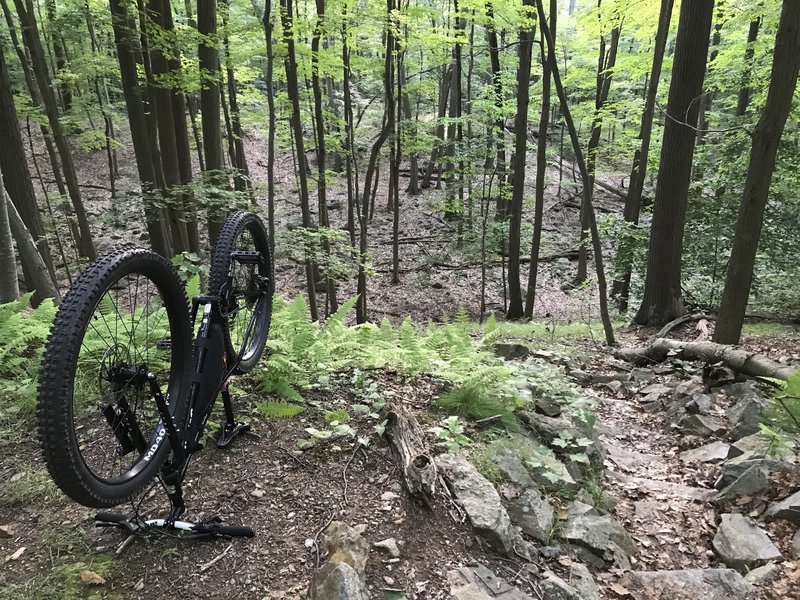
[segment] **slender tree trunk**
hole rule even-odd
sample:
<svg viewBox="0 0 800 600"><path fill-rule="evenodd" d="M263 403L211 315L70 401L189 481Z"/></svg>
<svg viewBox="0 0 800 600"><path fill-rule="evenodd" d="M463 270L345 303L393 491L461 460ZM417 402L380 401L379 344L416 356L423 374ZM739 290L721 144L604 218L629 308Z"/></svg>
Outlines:
<svg viewBox="0 0 800 600"><path fill-rule="evenodd" d="M750 161L728 266L725 285L713 340L718 343L735 344L739 342L740 335L751 286L755 261L763 220L781 137L790 111L800 68L800 4L795 0L784 0L776 39L769 90L764 111L753 133Z"/></svg>
<svg viewBox="0 0 800 600"><path fill-rule="evenodd" d="M677 38L662 146L651 232L644 295L641 306L634 321L643 325L662 325L685 313L681 289L681 266L684 230L698 115L697 97L702 93L714 5L714 0L694 0L682 3Z"/></svg>
<svg viewBox="0 0 800 600"><path fill-rule="evenodd" d="M57 102L47 67L47 63L33 12L33 1L15 0L15 4L22 28L24 41L32 59L33 69L57 149L61 158L66 185L77 219L80 232L79 248L83 256L93 260L96 255L86 212L82 201L73 160L71 148L61 125Z"/></svg>
<svg viewBox="0 0 800 600"><path fill-rule="evenodd" d="M444 139L445 131L444 119L447 113L448 100L452 78L449 68L443 74L440 86L440 92L436 126L435 133L437 139L434 144L421 185L424 190L430 187L432 177L435 171L441 147Z"/></svg>
<svg viewBox="0 0 800 600"><path fill-rule="evenodd" d="M708 65L705 81L711 81L711 76L714 70L715 65L715 61L718 55L721 38L721 30L726 18L725 9L728 0L717 0L716 5L716 21L710 45L710 54L708 58ZM705 139L705 135L709 127L706 115L711 110L715 93L713 89L702 94L699 100L699 112L697 130L697 144L703 144Z"/></svg>
<svg viewBox="0 0 800 600"><path fill-rule="evenodd" d="M198 51L202 85L200 95L204 152L207 182L210 188L208 196L208 219L209 239L211 246L215 243L224 219L225 207L220 193L228 187L227 178L223 172L224 164L221 136L219 74L219 61L216 37L217 31L217 13L216 0L198 0L197 5L198 31L203 38L200 42Z"/></svg>
<svg viewBox="0 0 800 600"><path fill-rule="evenodd" d="M347 10L347 3L343 3L342 46L343 82L344 106L345 136L345 151L348 204L347 227L350 235L351 247L356 248L355 222L356 214L359 210L358 205L358 179L354 137L354 122L353 107L350 83L351 79L349 37L350 20Z"/></svg>
<svg viewBox="0 0 800 600"><path fill-rule="evenodd" d="M300 202L303 228L312 229L309 194L307 178L307 171L304 167L305 159L305 149L302 129L297 66L294 36L294 17L292 0L281 0L281 15L284 39L286 47L285 67L287 87L287 91L292 108L291 117L291 127L293 132L298 164L297 172L300 188ZM305 262L306 280L310 314L313 321L319 320L315 286L315 270L311 257L307 256Z"/></svg>
<svg viewBox="0 0 800 600"><path fill-rule="evenodd" d="M544 205L545 182L547 162L546 154L551 100L551 77L552 65L557 58L547 48L542 30L541 47L541 53L543 69L542 80L542 103L539 124L539 136L537 142L537 154L535 192L534 226L530 258L529 274L524 317L528 319L532 318L534 309L538 270L538 257L540 248ZM550 0L550 21L549 28L551 37L555 40L557 15L557 0Z"/></svg>
<svg viewBox="0 0 800 600"><path fill-rule="evenodd" d="M523 315L523 304L520 277L520 259L521 225L527 156L528 113L530 75L535 24L533 10L533 0L523 0L524 22L519 33L519 65L517 75L517 110L515 118L515 148L512 166L513 184L509 220L509 252L508 271L509 305L507 315L508 319L520 319Z"/></svg>
<svg viewBox="0 0 800 600"><path fill-rule="evenodd" d="M47 20L52 39L53 54L55 58L55 73L56 77L60 77L63 72L67 70L67 64L66 53L63 39L56 18L56 5L55 0L45 0ZM65 80L60 80L58 87L64 113L71 111L72 106L72 94L68 84Z"/></svg>
<svg viewBox="0 0 800 600"><path fill-rule="evenodd" d="M603 325L607 345L616 345L612 323L608 312L606 279L602 253L602 248L594 210L590 199L589 203L590 227L599 296L600 315ZM570 111L565 91L560 76L557 61L553 60L551 63L553 80L555 84L559 99L564 120L569 132L576 159L584 187L589 184L588 172L574 123ZM554 42L547 24L542 0L535 0L541 28L545 36L549 55L555 56Z"/></svg>
<svg viewBox="0 0 800 600"><path fill-rule="evenodd" d="M393 198L393 223L392 284L400 284L400 263L399 240L400 211L399 190L399 180L402 151L401 141L402 125L403 72L402 71L404 54L399 43L395 40L394 44L397 49L396 90L396 125L394 129L394 135L392 149L392 163L390 167L390 179ZM395 27L399 29L399 23L395 20ZM391 99L388 92L387 101Z"/></svg>
<svg viewBox="0 0 800 600"><path fill-rule="evenodd" d="M6 195L2 176L0 176L0 304L8 303L17 299L20 294L17 272L17 263L14 248L14 243L10 227L8 209L6 203Z"/></svg>
<svg viewBox="0 0 800 600"><path fill-rule="evenodd" d="M502 73L500 63L500 52L496 30L496 26L492 3L488 0L485 7L487 19L486 32L491 68L494 100L496 117L493 122L493 134L496 146L496 173L501 182L506 180L506 156L504 135L503 96ZM498 194L496 212L496 219L500 221L505 220L508 214L508 202L505 196L502 183L498 188Z"/></svg>
<svg viewBox="0 0 800 600"><path fill-rule="evenodd" d="M639 135L639 144L635 151L623 215L625 227L637 227L640 214L642 192L646 175L656 100L674 0L661 0L661 5L653 58ZM620 278L615 280L612 289L612 295L618 298L620 312L627 312L631 272L630 258L626 258L627 263ZM621 255L630 254L633 250L627 241L628 237L624 235L618 251Z"/></svg>
<svg viewBox="0 0 800 600"><path fill-rule="evenodd" d="M143 203L148 232L152 248L161 255L169 257L173 255L172 245L163 221L163 212L156 206L160 201L157 183L155 166L145 113L135 56L139 48L135 33L136 25L134 18L128 12L122 0L109 0L123 92L125 100L136 163L142 190Z"/></svg>
<svg viewBox="0 0 800 600"><path fill-rule="evenodd" d="M742 75L742 82L737 97L737 105L736 114L741 117L746 113L752 94L752 89L750 85L754 55L754 48L757 38L761 22L761 17L750 22L744 58L744 69Z"/></svg>

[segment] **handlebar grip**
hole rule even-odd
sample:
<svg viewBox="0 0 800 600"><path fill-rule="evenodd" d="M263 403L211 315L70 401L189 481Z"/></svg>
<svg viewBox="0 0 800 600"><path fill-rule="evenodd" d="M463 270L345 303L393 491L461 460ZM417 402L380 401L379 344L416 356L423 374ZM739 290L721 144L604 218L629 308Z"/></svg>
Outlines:
<svg viewBox="0 0 800 600"><path fill-rule="evenodd" d="M119 514L113 513L104 512L100 512L95 515L95 520L100 522L115 523L119 523L127 520L127 517Z"/></svg>
<svg viewBox="0 0 800 600"><path fill-rule="evenodd" d="M218 535L232 537L246 537L250 538L254 537L255 533L253 529L249 527L229 526L220 526L213 529Z"/></svg>

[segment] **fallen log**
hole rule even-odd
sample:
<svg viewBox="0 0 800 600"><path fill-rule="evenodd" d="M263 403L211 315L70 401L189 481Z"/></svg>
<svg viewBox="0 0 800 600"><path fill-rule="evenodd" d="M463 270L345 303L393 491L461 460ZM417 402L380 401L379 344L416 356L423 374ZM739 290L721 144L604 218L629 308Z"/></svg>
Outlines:
<svg viewBox="0 0 800 600"><path fill-rule="evenodd" d="M405 408L395 405L391 405L387 413L387 421L385 431L385 435L392 444L399 455L404 477L404 484L409 493L430 508L436 489L438 474L433 459L427 450L424 434L416 418Z"/></svg>
<svg viewBox="0 0 800 600"><path fill-rule="evenodd" d="M683 342L659 337L648 346L644 347L618 349L614 353L615 357L636 364L645 364L655 362L662 362L671 355L688 360L703 360L710 363L722 363L737 372L754 377L763 377L786 380L795 372L796 367L782 365L762 355L731 346L709 342Z"/></svg>
<svg viewBox="0 0 800 600"><path fill-rule="evenodd" d="M662 338L664 337L673 330L687 322L705 320L714 320L715 317L702 313L697 313L691 314L684 315L673 320L666 324L653 338Z"/></svg>

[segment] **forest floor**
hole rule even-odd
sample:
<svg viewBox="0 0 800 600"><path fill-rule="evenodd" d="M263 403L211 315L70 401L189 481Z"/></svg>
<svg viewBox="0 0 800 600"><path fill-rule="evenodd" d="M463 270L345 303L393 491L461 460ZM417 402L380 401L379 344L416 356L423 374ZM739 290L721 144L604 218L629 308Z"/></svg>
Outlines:
<svg viewBox="0 0 800 600"><path fill-rule="evenodd" d="M480 563L533 597L541 597L537 583L543 568L564 574L574 557L568 553L552 559L537 558L534 564L502 558L484 549L467 524L454 516L446 502L435 502L432 511L419 506L401 486L402 474L388 444L382 440L363 450L351 443L324 442L301 452L296 447L307 426L324 428L323 410L337 410L356 401L347 372L310 398L319 402L318 409L290 419L265 420L253 409L259 395L246 378L239 383L238 409L253 425L253 433L240 439L230 451L219 451L211 444L195 459L185 487L190 520L200 521L219 515L226 523L252 525L258 534L251 540L187 542L162 534L139 538L117 558L113 552L123 537L120 532L94 529L93 512L69 501L52 485L33 441L21 437L0 459L0 562L0 598L150 598L161 597L301 599L320 559L312 542L332 519L362 527L369 545L388 538L397 539L401 551L398 560L373 547L367 566L367 582L374 598L397 598L401 589L409 599L449 598L448 570ZM635 398L624 398L603 384L584 390L597 399L597 429L607 453L603 493L615 503L612 513L629 529L639 549L629 568L636 570L704 568L720 565L710 548L717 515L708 501L719 466L685 465L678 458L679 451L699 442L664 427L665 414L646 414ZM430 422L430 402L441 390L436 382L424 377L412 381L392 372L372 374L383 392L391 394L418 415L423 425ZM776 521L766 531L786 556L779 579L759 591L762 599L800 598L800 556L793 556L790 528ZM596 374L624 374L630 369L588 338L559 338L557 347L583 369ZM796 361L800 331L786 327L763 329L746 337L744 346L782 360ZM603 599L626 598L619 584L624 570L618 564L595 573ZM763 510L768 499L782 498L800 483L786 479L773 486L752 506L753 516ZM166 507L160 490L152 489L137 508L142 514L156 516ZM693 373L689 367L683 373L663 369L661 376L685 381ZM641 342L641 332L629 331L621 333L624 343ZM550 341L530 339L531 347L552 348Z"/></svg>

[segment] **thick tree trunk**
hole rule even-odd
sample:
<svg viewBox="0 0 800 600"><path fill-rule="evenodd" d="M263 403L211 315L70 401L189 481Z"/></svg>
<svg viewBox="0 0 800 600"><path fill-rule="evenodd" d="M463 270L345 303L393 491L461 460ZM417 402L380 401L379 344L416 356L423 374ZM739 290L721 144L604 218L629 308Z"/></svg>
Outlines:
<svg viewBox="0 0 800 600"><path fill-rule="evenodd" d="M539 134L537 142L537 156L535 190L534 228L532 240L528 281L524 318L532 319L537 283L539 250L540 250L544 203L545 182L547 162L546 155L551 99L551 78L552 64L556 59L554 55L548 51L542 31L541 44L541 53L543 69L542 76L542 103L539 124ZM549 27L551 36L555 41L557 18L557 0L550 0L550 19Z"/></svg>
<svg viewBox="0 0 800 600"><path fill-rule="evenodd" d="M0 141L0 168L7 192L19 212L52 276L55 277L49 248L45 234L27 162L12 91L11 83L2 45L0 45ZM27 285L32 286L31 272L32 264L22 263Z"/></svg>
<svg viewBox="0 0 800 600"><path fill-rule="evenodd" d="M48 120L62 163L66 186L75 211L80 232L79 248L82 255L93 260L96 255L86 212L82 200L70 146L62 127L56 98L47 67L47 63L33 12L33 0L28 0L26 5L25 0L14 0L23 33L23 39L31 57L33 68Z"/></svg>
<svg viewBox="0 0 800 600"><path fill-rule="evenodd" d="M640 214L642 195L648 160L656 100L674 0L661 0L658 28L656 33L654 53L639 134L639 144L635 151L623 215L626 226L637 226ZM627 312L632 267L629 259L620 278L614 281L612 288L612 296L618 298L620 312ZM624 236L617 253L630 253L634 251Z"/></svg>
<svg viewBox="0 0 800 600"><path fill-rule="evenodd" d="M203 140L207 181L212 191L209 195L208 218L209 240L211 245L215 243L225 217L225 210L218 192L228 187L227 178L223 172L224 164L221 134L219 77L219 60L216 42L217 26L217 13L216 0L198 0L197 5L198 32L204 37L200 42L198 51L202 85L200 94Z"/></svg>
<svg viewBox="0 0 800 600"><path fill-rule="evenodd" d="M136 23L121 0L109 0L113 28L122 84L136 163L142 190L142 199L150 242L153 249L161 255L171 257L173 254L171 241L165 228L162 210L156 206L158 195L156 173L141 90L136 63L135 54L139 49L136 37Z"/></svg>
<svg viewBox="0 0 800 600"><path fill-rule="evenodd" d="M725 286L714 336L716 342L733 344L738 343L751 286L756 255L770 186L775 167L779 144L791 107L800 67L800 4L795 0L784 0L775 46L769 90L764 111L753 133L750 160L729 261Z"/></svg>
<svg viewBox="0 0 800 600"><path fill-rule="evenodd" d="M644 295L641 306L634 320L639 325L661 325L684 313L681 289L681 266L684 230L698 115L697 99L702 92L714 6L714 0L695 0L682 3L663 138L660 164L651 231Z"/></svg>
<svg viewBox="0 0 800 600"><path fill-rule="evenodd" d="M603 325L607 345L616 345L613 328L608 310L606 278L600 238L593 206L590 198L588 206L592 247L594 256L599 297L600 315ZM555 84L559 99L564 120L570 135L574 153L580 170L583 186L589 185L588 172L565 92L560 76L557 61L551 62L553 80ZM542 0L536 0L537 11L539 15L540 26L545 36L549 53L554 54L554 41L550 33L547 23Z"/></svg>
<svg viewBox="0 0 800 600"><path fill-rule="evenodd" d="M286 75L287 91L292 108L290 123L293 132L298 164L297 175L299 180L300 190L300 202L303 228L312 229L307 173L305 166L305 150L301 118L297 64L295 50L293 5L292 0L281 0L281 16L283 28L284 42L286 46L285 69ZM311 319L318 320L318 310L316 298L315 279L315 270L311 258L307 257L305 263L307 289Z"/></svg>
<svg viewBox="0 0 800 600"><path fill-rule="evenodd" d="M515 129L515 150L512 164L513 184L509 218L509 251L508 272L509 306L506 318L519 320L523 315L523 304L520 277L520 260L521 226L527 158L528 117L529 91L532 51L535 27L534 14L532 10L534 0L523 0L523 18L525 22L519 31L519 64L517 74L517 105L514 125Z"/></svg>
<svg viewBox="0 0 800 600"><path fill-rule="evenodd" d="M17 272L17 263L14 248L14 243L10 227L8 208L6 204L6 195L2 176L0 176L0 304L11 302L17 299L20 294Z"/></svg>

